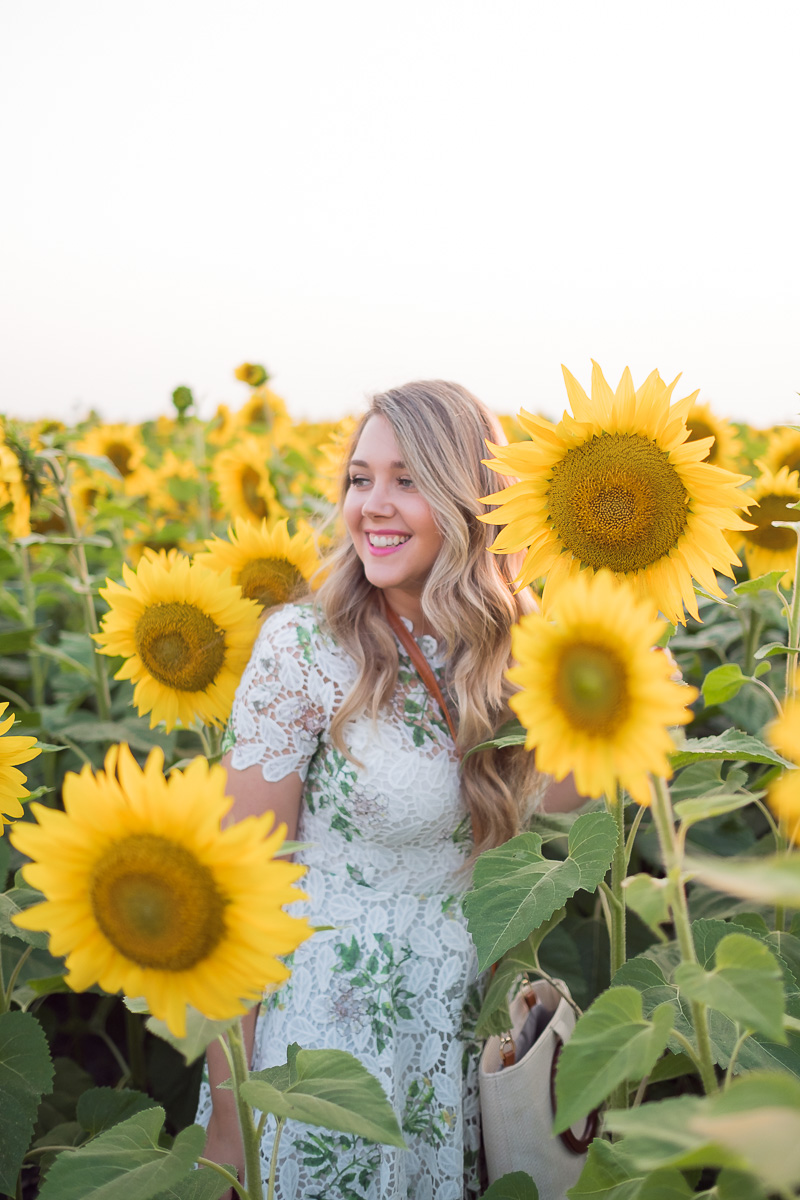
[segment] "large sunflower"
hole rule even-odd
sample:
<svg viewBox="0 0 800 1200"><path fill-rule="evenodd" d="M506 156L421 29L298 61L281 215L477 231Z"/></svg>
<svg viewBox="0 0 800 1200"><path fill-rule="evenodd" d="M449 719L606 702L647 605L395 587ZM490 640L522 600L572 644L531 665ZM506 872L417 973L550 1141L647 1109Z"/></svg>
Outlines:
<svg viewBox="0 0 800 1200"><path fill-rule="evenodd" d="M697 690L672 680L673 664L665 654L653 649L665 627L653 618L650 604L637 598L629 583L615 580L610 571L584 572L564 584L551 608L552 621L540 614L526 614L512 630L512 654L518 665L507 671L508 679L522 689L508 701L527 731L526 748L535 750L537 769L560 780L573 771L578 793L587 796L614 795L618 782L640 805L650 804L648 773L667 778L672 774L667 757L673 746L668 727L688 723L693 717L687 706L698 696Z"/></svg>
<svg viewBox="0 0 800 1200"><path fill-rule="evenodd" d="M14 918L19 927L49 932L51 953L67 956L67 983L80 992L97 982L108 992L145 997L151 1012L180 1037L185 1035L186 1004L217 1021L241 1014L261 997L265 987L283 982L290 972L275 956L289 953L313 933L306 920L289 916L281 906L306 897L292 886L306 868L275 859L287 827L274 828L274 814L249 818L220 831L220 821L230 807L224 769L198 757L185 771L174 770L164 778L162 750L153 749L143 770L125 745L109 749L103 770L94 775L88 764L79 775L68 773L63 784L64 812L33 804L38 824L18 823L11 836L15 847L34 860L22 869L28 883L44 892L46 900Z"/></svg>
<svg viewBox="0 0 800 1200"><path fill-rule="evenodd" d="M8 703L0 703L0 836L9 818L17 818L23 815L23 809L19 800L31 795L25 786L26 776L16 767L37 757L42 751L36 746L37 738L30 736L5 736L15 723L14 713L3 719Z"/></svg>
<svg viewBox="0 0 800 1200"><path fill-rule="evenodd" d="M722 531L748 528L735 509L747 508L747 499L737 488L747 479L703 462L709 450L709 440L689 442L686 419L695 395L669 406L674 383L667 387L655 370L637 391L626 368L615 394L594 363L591 400L566 368L562 368L574 416L565 413L557 425L522 411L518 418L532 440L503 447L487 443L497 457L486 464L499 473L516 477L520 481L483 499L501 507L480 518L490 524L506 525L491 547L500 554L528 549L518 580L520 587L547 575L543 598L545 608L560 586L583 568L607 569L630 580L639 595L646 596L668 619L685 623L684 605L696 618L698 614L692 579L717 596L723 595L713 571L717 570L732 577L731 563L738 563Z"/></svg>
<svg viewBox="0 0 800 1200"><path fill-rule="evenodd" d="M220 452L214 460L212 474L219 492L220 506L224 513L234 517L241 516L250 521L275 520L284 514L271 480L267 463L273 447L267 439L249 435L242 438L235 447Z"/></svg>
<svg viewBox="0 0 800 1200"><path fill-rule="evenodd" d="M176 724L189 725L196 719L219 726L227 719L239 679L247 662L257 632L259 607L245 598L227 575L220 575L180 555L142 557L135 572L123 564L124 586L109 580L101 594L110 606L95 637L102 653L127 659L114 678L131 679L135 686L133 699L141 716L149 712L151 728L164 719L168 733Z"/></svg>
<svg viewBox="0 0 800 1200"><path fill-rule="evenodd" d="M230 570L233 582L240 587L244 596L257 602L265 609L291 600L320 563L313 539L307 531L289 537L287 520L278 521L272 529L265 520L258 524L237 517L234 526L228 530L228 541L216 536L206 542L207 551L196 555L194 560L217 572Z"/></svg>
<svg viewBox="0 0 800 1200"><path fill-rule="evenodd" d="M783 584L788 586L794 578L798 538L793 530L773 525L774 521L794 522L800 519L800 513L792 507L800 501L800 476L797 471L789 471L788 467L783 467L775 474L765 468L748 495L753 506L748 514L750 525L735 538L731 537L731 543L744 555L750 576L754 578L774 570L785 570Z"/></svg>
<svg viewBox="0 0 800 1200"><path fill-rule="evenodd" d="M738 465L743 449L734 427L730 422L716 415L709 405L695 402L690 409L686 422L689 433L689 441L702 441L708 438L713 438L707 460L709 464L729 470L735 470Z"/></svg>

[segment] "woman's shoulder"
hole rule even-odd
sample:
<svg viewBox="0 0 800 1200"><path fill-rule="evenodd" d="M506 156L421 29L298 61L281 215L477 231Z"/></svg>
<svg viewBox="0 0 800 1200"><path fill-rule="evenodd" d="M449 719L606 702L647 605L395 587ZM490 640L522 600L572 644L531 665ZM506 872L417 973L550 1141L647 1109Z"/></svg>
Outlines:
<svg viewBox="0 0 800 1200"><path fill-rule="evenodd" d="M287 603L269 612L264 619L256 645L263 647L268 644L275 651L286 650L295 654L299 649L307 660L319 651L329 653L335 649L335 644L326 626L322 612L313 599Z"/></svg>

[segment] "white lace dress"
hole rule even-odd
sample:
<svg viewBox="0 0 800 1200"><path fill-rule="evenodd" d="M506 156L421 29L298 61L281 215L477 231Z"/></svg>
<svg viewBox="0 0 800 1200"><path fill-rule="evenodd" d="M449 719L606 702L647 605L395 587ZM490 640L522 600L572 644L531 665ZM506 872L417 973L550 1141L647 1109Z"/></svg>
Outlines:
<svg viewBox="0 0 800 1200"><path fill-rule="evenodd" d="M311 898L291 910L333 930L316 934L293 953L290 980L264 1003L255 1033L254 1069L285 1063L287 1045L295 1040L304 1048L338 1048L352 1052L382 1083L402 1128L408 1150L370 1144L356 1137L289 1122L282 1136L276 1194L283 1200L454 1200L478 1195L479 1115L477 1093L477 1045L470 1032L478 999L476 957L459 904L468 881L462 868L470 849L469 823L459 796L457 757L445 721L401 646L399 677L392 708L375 725L368 716L350 724L345 740L360 769L331 745L329 722L355 678L354 661L321 629L311 604L288 605L267 618L237 692L226 741L235 769L260 764L266 781L277 781L296 770L305 781L298 839L311 844L295 857L309 867L302 885ZM419 643L441 684L444 675L434 639L423 636ZM265 1178L275 1130L270 1118L262 1146ZM197 1120L207 1123L211 1096L204 1082Z"/></svg>

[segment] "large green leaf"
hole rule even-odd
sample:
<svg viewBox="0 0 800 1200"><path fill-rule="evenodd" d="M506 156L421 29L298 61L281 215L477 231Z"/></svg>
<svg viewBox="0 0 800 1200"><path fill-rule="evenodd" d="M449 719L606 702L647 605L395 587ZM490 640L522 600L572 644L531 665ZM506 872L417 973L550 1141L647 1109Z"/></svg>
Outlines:
<svg viewBox="0 0 800 1200"><path fill-rule="evenodd" d="M685 865L688 873L713 889L765 905L780 905L792 908L800 907L800 855L784 855L780 854L756 859L732 858L688 858Z"/></svg>
<svg viewBox="0 0 800 1200"><path fill-rule="evenodd" d="M79 1097L76 1108L77 1119L83 1129L92 1136L99 1134L145 1109L157 1107L156 1102L147 1095L135 1090L124 1088L119 1090L108 1087L89 1088Z"/></svg>
<svg viewBox="0 0 800 1200"><path fill-rule="evenodd" d="M687 739L669 758L674 769L702 760L736 760L789 767L793 765L765 743L753 736L733 728L729 728L719 735L695 739Z"/></svg>
<svg viewBox="0 0 800 1200"><path fill-rule="evenodd" d="M481 1038L506 1031L511 1025L507 996L519 975L536 970L538 950L545 936L565 918L566 910L561 908L522 943L505 954L491 977L476 1024L476 1035Z"/></svg>
<svg viewBox="0 0 800 1200"><path fill-rule="evenodd" d="M477 950L480 969L485 969L551 917L579 888L592 892L603 878L610 864L617 837L615 820L607 812L594 812L579 816L570 829L567 858L563 860L546 859L541 852L542 838L536 833L525 833L480 856L475 864L473 889L464 897L464 909Z"/></svg>
<svg viewBox="0 0 800 1200"><path fill-rule="evenodd" d="M756 593L762 590L775 590L783 577L785 573L781 570L776 570L757 577L753 579L749 579L735 585L731 590L735 595L744 595Z"/></svg>
<svg viewBox="0 0 800 1200"><path fill-rule="evenodd" d="M579 1019L571 1037L562 1050L556 1078L557 1112L554 1121L554 1132L561 1132L587 1115L604 1101L618 1084L627 1081L637 1081L647 1075L666 1048L673 1026L673 1005L667 1002L655 1008L651 1020L644 1017L641 994L634 987L616 987L601 994Z"/></svg>
<svg viewBox="0 0 800 1200"><path fill-rule="evenodd" d="M192 1171L185 1177L158 1194L152 1200L218 1200L228 1189L230 1185L213 1169L204 1168ZM234 1167L229 1167L232 1173Z"/></svg>
<svg viewBox="0 0 800 1200"><path fill-rule="evenodd" d="M787 1041L783 1029L784 997L782 972L779 963L766 946L745 934L731 933L718 943L714 970L707 971L697 963L685 962L676 968L675 979L680 989L692 1001L697 1001L717 1010L743 1027L763 1034L777 1042Z"/></svg>
<svg viewBox="0 0 800 1200"><path fill-rule="evenodd" d="M719 792L709 795L685 800L673 805L675 813L683 825L688 827L700 821L727 814L746 806L762 796L764 792L734 793Z"/></svg>
<svg viewBox="0 0 800 1200"><path fill-rule="evenodd" d="M353 1134L375 1141L401 1147L405 1146L395 1115L378 1080L352 1054L339 1050L301 1050L294 1044L288 1049L289 1071L283 1075L283 1068L253 1072L248 1081L241 1085L240 1094L249 1103L263 1111L341 1132Z"/></svg>
<svg viewBox="0 0 800 1200"><path fill-rule="evenodd" d="M508 1173L497 1180L483 1193L482 1200L539 1200L539 1191L533 1179L524 1171Z"/></svg>
<svg viewBox="0 0 800 1200"><path fill-rule="evenodd" d="M693 1193L681 1173L673 1168L650 1172L637 1169L625 1155L624 1142L613 1144L597 1137L590 1145L586 1165L577 1183L566 1192L570 1200L689 1200Z"/></svg>
<svg viewBox="0 0 800 1200"><path fill-rule="evenodd" d="M15 1195L17 1178L23 1159L31 1140L41 1097L50 1092L54 1073L46 1037L41 1025L33 1014L12 1011L0 1014L0 1112L3 1118L0 1133L0 1191Z"/></svg>
<svg viewBox="0 0 800 1200"><path fill-rule="evenodd" d="M149 1200L187 1175L202 1152L205 1144L206 1132L200 1125L192 1125L178 1134L170 1150L163 1149L159 1144L165 1116L163 1108L155 1107L136 1114L73 1151L62 1151L48 1172L39 1194L39 1200Z"/></svg>
<svg viewBox="0 0 800 1200"><path fill-rule="evenodd" d="M702 1099L686 1095L661 1102L652 1102L628 1111L611 1110L605 1114L605 1125L614 1132L623 1134L625 1155L641 1170L654 1170L666 1167L727 1167L752 1173L764 1181L770 1190L788 1190L800 1184L800 1082L788 1076L769 1072L753 1072L736 1080L724 1091Z"/></svg>

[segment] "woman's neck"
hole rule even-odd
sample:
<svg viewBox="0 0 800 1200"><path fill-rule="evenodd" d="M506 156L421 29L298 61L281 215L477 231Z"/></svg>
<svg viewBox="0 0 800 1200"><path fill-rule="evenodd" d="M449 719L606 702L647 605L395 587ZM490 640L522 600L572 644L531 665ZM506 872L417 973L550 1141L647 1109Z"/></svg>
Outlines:
<svg viewBox="0 0 800 1200"><path fill-rule="evenodd" d="M402 618L411 622L413 636L417 638L427 635L436 638L436 633L425 618L419 597L410 595L400 589L382 589L383 596L386 603Z"/></svg>

